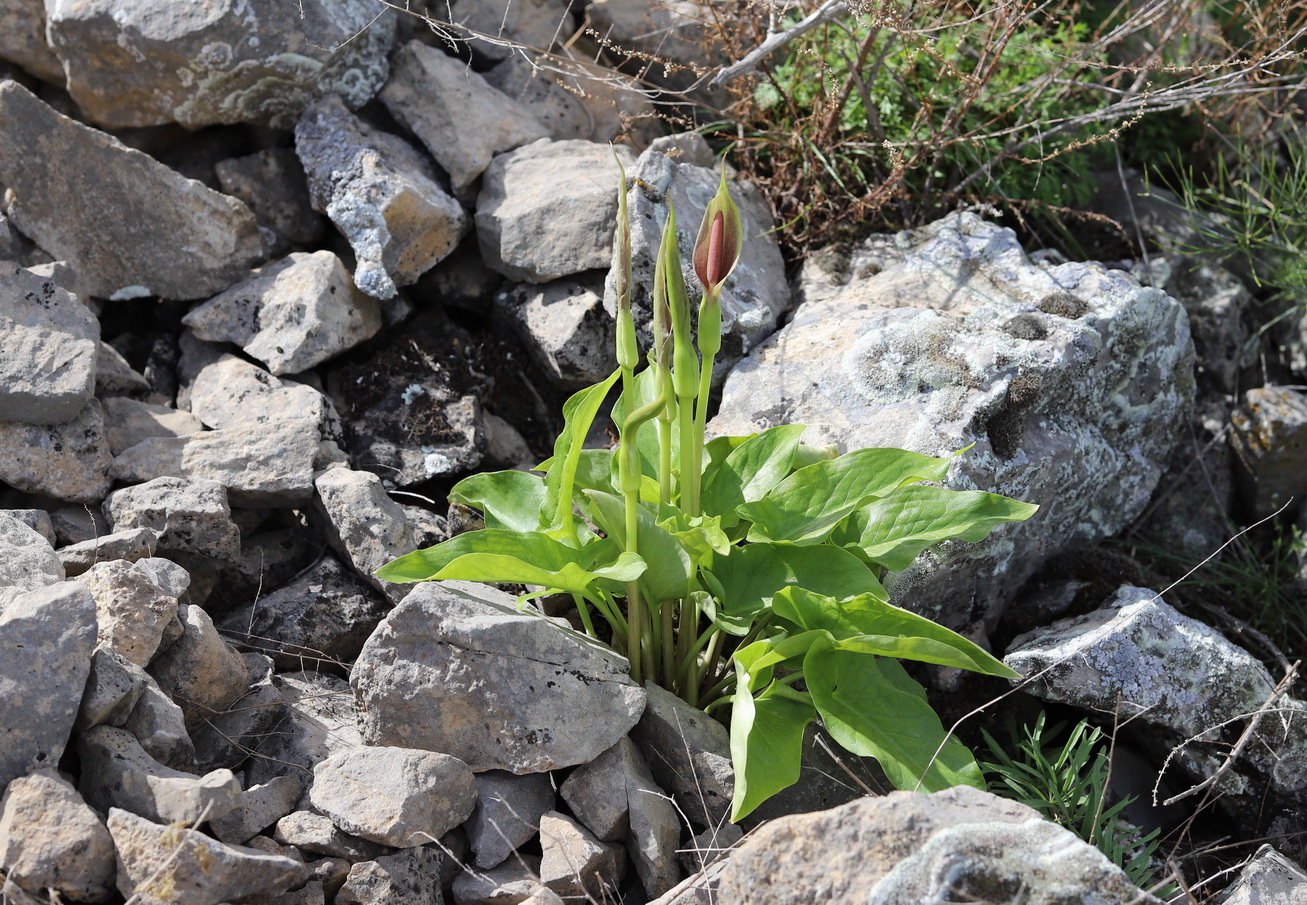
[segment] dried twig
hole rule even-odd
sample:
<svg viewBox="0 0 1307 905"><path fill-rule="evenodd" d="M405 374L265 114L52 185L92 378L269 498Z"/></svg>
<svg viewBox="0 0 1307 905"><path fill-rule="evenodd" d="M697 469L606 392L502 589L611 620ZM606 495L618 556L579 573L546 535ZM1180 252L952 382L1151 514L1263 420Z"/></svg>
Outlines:
<svg viewBox="0 0 1307 905"><path fill-rule="evenodd" d="M713 88L720 87L753 71L760 62L780 48L809 31L825 23L846 15L849 11L848 3L844 0L826 0L817 10L799 22L784 31L769 33L763 42L738 61L721 69L708 84Z"/></svg>

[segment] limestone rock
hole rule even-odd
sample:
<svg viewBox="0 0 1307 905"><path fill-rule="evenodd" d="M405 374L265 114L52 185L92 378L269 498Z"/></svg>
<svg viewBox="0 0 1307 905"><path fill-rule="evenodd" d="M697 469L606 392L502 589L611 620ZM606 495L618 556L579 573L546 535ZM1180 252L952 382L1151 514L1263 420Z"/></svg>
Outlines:
<svg viewBox="0 0 1307 905"><path fill-rule="evenodd" d="M125 397L112 396L102 399L106 433L110 451L116 456L137 443L153 437L183 437L198 433L204 429L203 423L193 414L167 406L143 402Z"/></svg>
<svg viewBox="0 0 1307 905"><path fill-rule="evenodd" d="M477 56L492 60L501 60L522 52L521 46L546 51L552 49L555 43L570 37L575 28L569 6L559 0L526 0L507 8L500 8L491 0L472 0L462 4L454 11L453 22L464 29L470 46Z"/></svg>
<svg viewBox="0 0 1307 905"><path fill-rule="evenodd" d="M273 833L274 839L283 844L292 845L305 852L343 859L349 862L357 862L374 860L388 850L385 846L346 833L334 824L330 818L324 815L308 811L294 811L278 821Z"/></svg>
<svg viewBox="0 0 1307 905"><path fill-rule="evenodd" d="M414 847L353 865L334 901L340 905L444 905L441 890L441 869L445 856L435 845Z"/></svg>
<svg viewBox="0 0 1307 905"><path fill-rule="evenodd" d="M0 420L0 480L19 490L77 503L98 503L108 491L111 454L105 435L103 411L99 402L92 398L75 418L63 424L48 426Z"/></svg>
<svg viewBox="0 0 1307 905"><path fill-rule="evenodd" d="M413 551L417 545L403 508L387 494L380 479L375 474L336 467L321 473L316 479L317 507L328 544L363 578L396 602L407 594L411 587L383 581L375 576L375 571L389 561Z"/></svg>
<svg viewBox="0 0 1307 905"><path fill-rule="evenodd" d="M210 821L210 828L219 840L231 844L244 844L258 833L272 826L283 817L292 812L303 793L304 785L298 778L288 776L274 777L267 783L253 786L241 793L241 804L223 817Z"/></svg>
<svg viewBox="0 0 1307 905"><path fill-rule="evenodd" d="M246 768L247 782L264 784L277 775L293 775L308 784L312 782L314 766L333 754L355 749L363 744L357 724L354 696L345 680L332 675L307 672L278 674L273 681L281 692L287 718L262 740Z"/></svg>
<svg viewBox="0 0 1307 905"><path fill-rule="evenodd" d="M144 483L115 491L106 498L103 508L114 529L118 531L145 527L156 533L159 550L199 554L221 560L234 561L240 556L240 534L234 522L226 488L213 480L161 477Z"/></svg>
<svg viewBox="0 0 1307 905"><path fill-rule="evenodd" d="M124 810L112 809L107 824L116 846L118 858L117 886L124 895L143 905L215 905L253 895L274 896L304 881L308 871L302 863L283 856L268 854L254 849L224 844L191 829L161 826Z"/></svg>
<svg viewBox="0 0 1307 905"><path fill-rule="evenodd" d="M606 268L611 264L613 225L617 210L616 169L610 148L598 143L573 140L556 142L542 139L496 157L485 172L476 210L477 237L485 263L511 280L540 283L588 270ZM622 146L615 147L629 173L634 165L633 156ZM600 177L611 172L610 180Z"/></svg>
<svg viewBox="0 0 1307 905"><path fill-rule="evenodd" d="M711 434L745 434L780 423L807 424L806 444L837 444L842 451L893 445L932 455L950 455L974 443L955 463L946 486L998 493L1045 506L1030 522L1002 528L981 544L954 542L920 556L906 571L889 576L892 598L955 629L979 620L991 628L1017 588L1048 555L1096 542L1130 523L1146 504L1185 422L1193 396L1192 350L1184 308L1160 291L1096 264L1031 265L1012 233L965 212L897 237L879 263L870 255L851 272L832 266L823 276L813 263L801 285L802 301L792 321L737 366L727 381Z"/></svg>
<svg viewBox="0 0 1307 905"><path fill-rule="evenodd" d="M62 581L65 577L64 570L49 541L12 513L0 510L0 587L22 590L34 590Z"/></svg>
<svg viewBox="0 0 1307 905"><path fill-rule="evenodd" d="M46 37L45 24L45 11L42 0L5 0L0 6L0 58L11 61L39 78L57 85L64 82L64 73L59 60L51 50Z"/></svg>
<svg viewBox="0 0 1307 905"><path fill-rule="evenodd" d="M382 326L380 307L375 299L358 290L341 260L329 250L307 253L297 252L263 267L244 280L192 310L182 320L203 340L233 342L265 364L273 375L295 374L313 367L373 336Z"/></svg>
<svg viewBox="0 0 1307 905"><path fill-rule="evenodd" d="M263 241L251 211L242 203L187 178L109 136L57 113L15 82L0 82L0 182L15 194L6 211L17 226L46 250L67 262L78 278L78 292L105 298L133 298L154 295L175 299L205 298L227 287L264 257ZM68 209L80 212L76 217L65 216Z"/></svg>
<svg viewBox="0 0 1307 905"><path fill-rule="evenodd" d="M559 792L571 811L599 840L612 842L626 839L630 826L627 787L628 779L634 775L637 769L632 762L640 755L629 739L623 739L591 761L576 768L560 786Z"/></svg>
<svg viewBox="0 0 1307 905"><path fill-rule="evenodd" d="M518 905L544 888L539 881L539 858L529 855L523 855L509 860L500 866L487 871L465 872L459 875L454 882L452 891L455 905Z"/></svg>
<svg viewBox="0 0 1307 905"><path fill-rule="evenodd" d="M549 376L570 387L581 388L603 381L616 367L613 319L604 308L602 293L602 278L591 274L590 278L557 280L542 286L516 284L500 292L496 298L496 308L522 340L538 363Z"/></svg>
<svg viewBox="0 0 1307 905"><path fill-rule="evenodd" d="M656 783L643 756L632 745L627 761L628 769L626 787L629 815L627 847L644 890L652 897L662 895L676 885L680 878L677 854L681 825L679 815L666 793ZM630 744L628 739L618 744Z"/></svg>
<svg viewBox="0 0 1307 905"><path fill-rule="evenodd" d="M50 767L17 779L9 784L0 803L0 865L6 872L7 879L35 895L49 888L76 900L99 900L112 888L115 871L113 842L103 821L82 799L75 788Z"/></svg>
<svg viewBox="0 0 1307 905"><path fill-rule="evenodd" d="M1216 905L1298 905L1307 898L1307 874L1296 864L1265 843L1242 869L1234 882L1222 893L1213 899Z"/></svg>
<svg viewBox="0 0 1307 905"><path fill-rule="evenodd" d="M520 776L498 770L481 772L476 777L476 804L465 826L477 869L488 869L499 865L517 849L539 833L541 816L554 808L556 796L548 774L532 774Z"/></svg>
<svg viewBox="0 0 1307 905"><path fill-rule="evenodd" d="M681 813L698 826L711 827L724 823L729 812L734 786L734 772L731 761L729 733L721 723L652 682L645 683L649 703L630 736L642 752L647 752L646 759L656 782L673 796Z"/></svg>
<svg viewBox="0 0 1307 905"><path fill-rule="evenodd" d="M98 646L93 653L90 671L73 728L77 733L101 724L121 726L138 702L150 678L144 669L107 647Z"/></svg>
<svg viewBox="0 0 1307 905"><path fill-rule="evenodd" d="M350 678L362 710L360 728L367 743L420 748L452 754L476 770L504 769L517 773L532 773L587 762L621 738L637 720L646 700L644 690L630 682L626 660L544 619L517 611L512 597L487 587L464 582L421 583L385 618L365 645Z"/></svg>
<svg viewBox="0 0 1307 905"><path fill-rule="evenodd" d="M310 797L314 807L328 815L339 828L353 835L400 849L433 842L468 818L476 802L476 788L471 769L457 758L429 751L384 746L361 747L329 757L315 767Z"/></svg>
<svg viewBox="0 0 1307 905"><path fill-rule="evenodd" d="M239 199L248 205L261 225L271 230L285 242L297 245L307 245L320 241L325 230L324 220L311 208L305 174L292 148L272 148L241 157L224 159L215 164L215 171L223 192Z"/></svg>
<svg viewBox="0 0 1307 905"><path fill-rule="evenodd" d="M97 641L137 666L146 667L159 649L168 627L178 616L178 600L157 587L147 572L135 564L124 560L114 560L96 564L79 577L79 581L94 595L98 625Z"/></svg>
<svg viewBox="0 0 1307 905"><path fill-rule="evenodd" d="M180 706L162 690L156 680L147 674L148 681L144 684L139 698L121 727L132 734L146 753L160 764L185 773L194 773L196 769L196 752L185 722L185 717Z"/></svg>
<svg viewBox="0 0 1307 905"><path fill-rule="evenodd" d="M108 343L101 341L97 343L97 351L95 371L95 390L103 399L118 395L128 395L145 394L151 392L151 386L144 376L135 371L118 350Z"/></svg>
<svg viewBox="0 0 1307 905"><path fill-rule="evenodd" d="M354 108L366 102L386 79L386 58L394 38L395 16L379 16L366 0L306 5L299 15L289 15L273 0L254 0L240 5L177 7L165 0L140 0L125 6L112 0L51 0L47 4L51 44L68 72L68 91L92 120L113 129L176 122L189 127L249 122L289 129L308 102L324 94L338 93Z"/></svg>
<svg viewBox="0 0 1307 905"><path fill-rule="evenodd" d="M179 605L178 612L184 626L184 632L179 639L153 659L148 670L164 690L176 700L185 714L187 727L193 730L214 714L223 712L247 692L249 685L248 671L241 657L217 632L209 615L198 606Z"/></svg>
<svg viewBox="0 0 1307 905"><path fill-rule="evenodd" d="M63 582L12 596L0 612L0 716L0 785L32 771L57 765L67 743L87 681L96 634L95 602L88 589L74 582Z"/></svg>
<svg viewBox="0 0 1307 905"><path fill-rule="evenodd" d="M398 286L410 285L425 271L452 251L470 226L462 207L434 181L434 174L418 152L399 138L375 130L353 116L338 99L328 98L309 106L296 128L296 149L307 174L313 208L326 214L349 241L358 260L353 281L365 294L384 299L394 297Z"/></svg>
<svg viewBox="0 0 1307 905"><path fill-rule="evenodd" d="M1292 389L1279 387L1261 387L1245 391L1242 404L1233 414L1231 444L1236 453L1245 497L1250 503L1253 517L1259 519L1268 517L1295 498L1301 498L1307 487L1304 477L1304 460L1300 451L1307 438L1307 396Z"/></svg>
<svg viewBox="0 0 1307 905"><path fill-rule="evenodd" d="M94 393L99 328L95 318L76 296L60 288L53 280L41 278L15 264L0 261L0 332L5 338L5 354L0 359L0 421L16 421L39 424L61 424L76 417Z"/></svg>
<svg viewBox="0 0 1307 905"><path fill-rule="evenodd" d="M282 422L298 424L304 432L324 436L337 432L333 413L325 396L311 386L275 377L256 365L235 356L225 354L199 370L190 384L190 410L208 426L215 429L238 428Z"/></svg>
<svg viewBox="0 0 1307 905"><path fill-rule="evenodd" d="M571 818L552 810L540 819L540 832L542 851L539 881L562 898L588 897L600 901L617 894L625 873L625 852L621 846L601 842Z"/></svg>

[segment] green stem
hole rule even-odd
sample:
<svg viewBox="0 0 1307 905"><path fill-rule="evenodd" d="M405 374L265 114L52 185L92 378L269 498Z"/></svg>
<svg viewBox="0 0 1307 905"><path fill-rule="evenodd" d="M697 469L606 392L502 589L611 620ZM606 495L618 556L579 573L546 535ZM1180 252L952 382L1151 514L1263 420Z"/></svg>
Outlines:
<svg viewBox="0 0 1307 905"><path fill-rule="evenodd" d="M707 631L710 638L705 658L695 674L694 681L695 686L701 688L708 678L715 675L724 637L722 632L715 625Z"/></svg>
<svg viewBox="0 0 1307 905"><path fill-rule="evenodd" d="M695 471L696 447L700 458L702 454L702 444L695 444L695 434L693 428L693 396L678 396L678 409L680 457L680 507L688 516L693 517L699 514L697 505L698 489L697 471Z"/></svg>
<svg viewBox="0 0 1307 905"><path fill-rule="evenodd" d="M662 606L661 617L662 673L662 683L665 688L668 683L674 682L675 674L675 665L676 641L674 629L674 612L676 608L673 601L665 601Z"/></svg>
<svg viewBox="0 0 1307 905"><path fill-rule="evenodd" d="M581 595L573 593L572 596L575 606L578 612L587 635L592 638L597 638L585 599Z"/></svg>

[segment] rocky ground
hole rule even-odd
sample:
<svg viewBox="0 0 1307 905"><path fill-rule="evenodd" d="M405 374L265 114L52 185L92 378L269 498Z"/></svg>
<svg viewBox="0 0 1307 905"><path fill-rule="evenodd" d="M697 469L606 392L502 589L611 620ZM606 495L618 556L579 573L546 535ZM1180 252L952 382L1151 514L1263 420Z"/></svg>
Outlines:
<svg viewBox="0 0 1307 905"><path fill-rule="evenodd" d="M996 901L1129 902L1143 895L1097 851L1025 807L976 790L864 797L867 763L833 762L813 736L802 780L737 827L726 821L733 781L726 729L659 688L634 685L621 658L520 610L502 589L462 583L393 586L372 573L391 558L463 530L467 516L439 504L452 481L480 469L533 466L549 448L563 397L613 369L610 261L618 155L630 174L637 308L647 324L653 254L668 200L697 213L717 187L713 153L697 135L664 134L644 95L620 73L578 64L563 89L502 42L482 40L461 60L428 27L368 0L176 6L168 0L78 3L0 0L0 789L0 861L4 901L329 903L704 902L910 902L948 894ZM1224 540L1194 491L1193 450L1234 418L1234 440L1203 453L1217 492L1269 513L1301 489L1301 467L1283 450L1307 421L1307 406L1292 389L1237 390L1244 289L1222 269L1182 261L1075 263L1023 251L1012 232L973 212L813 258L788 282L760 192L734 181L753 238L725 289L717 434L804 422L809 443L906 446L936 456L972 444L949 483L1040 503L1040 516L976 544L945 544L894 579L895 600L988 644L1031 680L1027 694L1118 721L1139 762L1114 778L1203 793L1238 839L1273 839L1239 878L1245 898L1307 887L1299 870L1307 779L1302 704L1253 656L1143 587L1080 579L1054 567L1144 518L1190 543ZM581 24L561 2L528 0L512 10L460 2L462 25L540 47ZM929 676L938 708L957 717L1002 690L942 671ZM643 6L596 0L583 13L620 42L639 43ZM1145 825L1175 826L1176 807L1132 812ZM687 258L697 215L683 216L680 241Z"/></svg>

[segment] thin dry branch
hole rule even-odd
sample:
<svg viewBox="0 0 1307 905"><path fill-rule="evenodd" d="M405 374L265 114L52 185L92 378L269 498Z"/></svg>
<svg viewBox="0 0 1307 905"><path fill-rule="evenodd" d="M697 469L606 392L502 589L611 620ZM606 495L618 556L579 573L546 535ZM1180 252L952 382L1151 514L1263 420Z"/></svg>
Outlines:
<svg viewBox="0 0 1307 905"><path fill-rule="evenodd" d="M714 88L722 86L751 72L767 57L793 40L821 25L842 17L851 11L846 0L826 0L817 10L785 31L769 33L761 44L738 61L723 68L709 81L709 87Z"/></svg>

